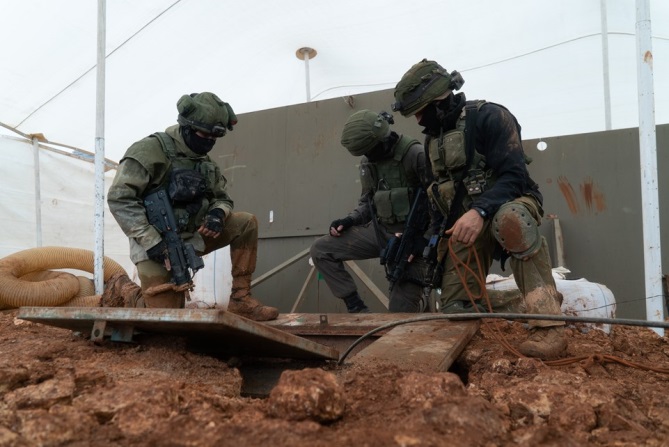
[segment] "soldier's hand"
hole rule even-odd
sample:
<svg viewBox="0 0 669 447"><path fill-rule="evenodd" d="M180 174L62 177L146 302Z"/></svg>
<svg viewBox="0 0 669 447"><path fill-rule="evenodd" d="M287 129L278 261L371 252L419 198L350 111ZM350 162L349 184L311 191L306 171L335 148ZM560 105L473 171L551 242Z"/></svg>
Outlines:
<svg viewBox="0 0 669 447"><path fill-rule="evenodd" d="M446 235L450 235L456 242L463 244L467 247L471 247L474 243L481 232L484 223L483 219L477 211L472 209L467 212L456 221L452 228L451 228L445 232Z"/></svg>
<svg viewBox="0 0 669 447"><path fill-rule="evenodd" d="M153 261L164 265L166 259L168 255L168 251L167 244L162 239L160 242L146 251L148 257Z"/></svg>
<svg viewBox="0 0 669 447"><path fill-rule="evenodd" d="M346 217L346 218L334 220L330 225L329 232L331 236L338 237L345 231L352 226L353 226L354 222L352 217Z"/></svg>
<svg viewBox="0 0 669 447"><path fill-rule="evenodd" d="M223 230L225 225L225 213L220 209L214 209L209 212L205 218L203 223L197 231L204 236L213 238L217 238Z"/></svg>

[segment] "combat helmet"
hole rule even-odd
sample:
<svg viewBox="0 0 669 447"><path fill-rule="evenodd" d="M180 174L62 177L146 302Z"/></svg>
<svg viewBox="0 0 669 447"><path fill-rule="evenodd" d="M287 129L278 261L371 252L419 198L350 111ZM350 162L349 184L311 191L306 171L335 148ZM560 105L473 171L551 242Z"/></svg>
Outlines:
<svg viewBox="0 0 669 447"><path fill-rule="evenodd" d="M341 137L341 144L354 156L361 156L366 154L380 143L388 138L391 132L390 125L394 123L392 116L385 112L377 113L370 110L360 110L350 116L344 126Z"/></svg>
<svg viewBox="0 0 669 447"><path fill-rule="evenodd" d="M219 99L217 95L209 92L203 92L201 93L193 93L189 95L184 95L177 101L177 107L179 114L177 120L180 125L187 126L214 136L216 138L224 136L228 130L233 130L233 126L237 123L237 118L233 110L229 104Z"/></svg>
<svg viewBox="0 0 669 447"><path fill-rule="evenodd" d="M459 90L465 82L462 77L456 70L450 73L435 61L424 59L418 63L412 66L403 76L396 86L394 93L396 102L392 106L392 111L398 111L405 117L412 116L419 112L431 102L449 93L453 90Z"/></svg>

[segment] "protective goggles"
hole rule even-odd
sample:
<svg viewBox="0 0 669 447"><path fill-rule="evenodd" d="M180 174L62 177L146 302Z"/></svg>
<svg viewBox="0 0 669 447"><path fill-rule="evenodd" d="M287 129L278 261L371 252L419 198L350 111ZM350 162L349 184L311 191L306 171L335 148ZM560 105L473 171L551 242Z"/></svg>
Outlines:
<svg viewBox="0 0 669 447"><path fill-rule="evenodd" d="M227 131L226 127L218 125L210 126L203 123L187 119L180 115L178 117L178 123L184 126L189 126L197 130L210 135L216 138L220 138L226 135Z"/></svg>

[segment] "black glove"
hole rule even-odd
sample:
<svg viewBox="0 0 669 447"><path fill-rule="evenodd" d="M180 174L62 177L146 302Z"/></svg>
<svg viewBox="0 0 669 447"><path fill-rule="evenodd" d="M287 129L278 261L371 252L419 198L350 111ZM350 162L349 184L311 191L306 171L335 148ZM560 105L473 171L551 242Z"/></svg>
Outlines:
<svg viewBox="0 0 669 447"><path fill-rule="evenodd" d="M330 225L330 228L333 228L339 232L343 232L347 230L349 228L354 225L354 221L352 217L349 217L351 216L341 219L334 220ZM339 226L340 226L344 227L340 230L339 231Z"/></svg>
<svg viewBox="0 0 669 447"><path fill-rule="evenodd" d="M204 227L209 230L218 233L222 233L225 223L225 214L223 210L217 208L210 211L206 216L203 223Z"/></svg>
<svg viewBox="0 0 669 447"><path fill-rule="evenodd" d="M165 260L168 255L168 249L166 243L162 240L157 244L146 251L149 258L153 261L158 263L163 264Z"/></svg>

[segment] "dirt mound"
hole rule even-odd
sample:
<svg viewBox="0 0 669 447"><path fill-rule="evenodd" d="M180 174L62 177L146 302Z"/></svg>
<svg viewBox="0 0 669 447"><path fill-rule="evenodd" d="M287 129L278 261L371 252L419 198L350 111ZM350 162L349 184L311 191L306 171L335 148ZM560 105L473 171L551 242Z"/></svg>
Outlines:
<svg viewBox="0 0 669 447"><path fill-rule="evenodd" d="M650 330L616 326L610 336L599 330L568 329L570 343L568 355L581 360L555 367L513 355L498 342L500 335L514 344L527 335L521 324L497 321L493 328L485 323L450 372L404 371L382 365L359 367L329 363L319 369L285 372L273 395L266 399L240 396L242 378L234 362L188 352L182 339L144 336L139 344L93 343L76 333L15 319L16 311L0 312L0 446L158 446L209 446L213 445L276 446L312 446L357 445L382 446L440 446L445 445L502 446L665 445L669 435L669 402L665 397L669 375L629 366L614 359L657 367L669 367L669 344Z"/></svg>

